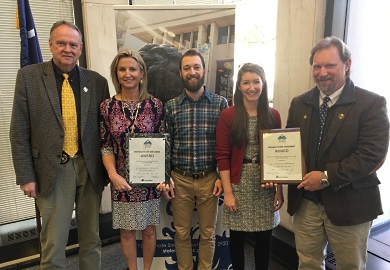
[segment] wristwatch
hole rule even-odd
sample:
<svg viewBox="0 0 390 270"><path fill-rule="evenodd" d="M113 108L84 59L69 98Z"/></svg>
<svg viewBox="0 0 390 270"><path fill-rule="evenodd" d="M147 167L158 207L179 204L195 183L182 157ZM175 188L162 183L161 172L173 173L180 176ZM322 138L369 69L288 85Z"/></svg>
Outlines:
<svg viewBox="0 0 390 270"><path fill-rule="evenodd" d="M324 187L328 187L329 185L328 176L327 171L323 171L322 174L321 185Z"/></svg>

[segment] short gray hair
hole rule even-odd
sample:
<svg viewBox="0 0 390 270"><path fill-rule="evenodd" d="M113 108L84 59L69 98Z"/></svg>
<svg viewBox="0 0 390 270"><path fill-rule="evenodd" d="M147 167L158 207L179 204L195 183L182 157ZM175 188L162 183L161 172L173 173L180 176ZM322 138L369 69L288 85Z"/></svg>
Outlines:
<svg viewBox="0 0 390 270"><path fill-rule="evenodd" d="M52 34L55 29L63 25L65 25L77 31L80 37L80 41L82 44L82 34L79 28L73 23L68 21L62 20L60 21L58 21L53 24L50 31L50 35L49 39L51 40L52 38Z"/></svg>
<svg viewBox="0 0 390 270"><path fill-rule="evenodd" d="M329 36L331 37L326 37L322 39L312 48L310 58L310 65L313 65L313 61L315 53L318 51L332 47L336 47L338 49L340 56L342 62L345 63L351 60L351 52L349 48L342 40L335 36ZM346 77L349 78L350 74L350 68L346 73Z"/></svg>

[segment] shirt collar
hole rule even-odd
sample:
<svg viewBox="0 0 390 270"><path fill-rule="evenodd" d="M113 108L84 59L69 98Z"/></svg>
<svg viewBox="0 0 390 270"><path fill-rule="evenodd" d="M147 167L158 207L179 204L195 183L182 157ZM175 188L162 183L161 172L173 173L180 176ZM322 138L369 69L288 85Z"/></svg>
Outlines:
<svg viewBox="0 0 390 270"><path fill-rule="evenodd" d="M207 90L206 86L202 86L204 87L204 91L202 96L198 99L200 100L204 98L206 98L210 103L211 101L211 93ZM193 99L191 98L187 95L185 90L183 90L183 91L179 98L179 103L182 104L182 101L183 103L185 99L187 99L193 102Z"/></svg>
<svg viewBox="0 0 390 270"><path fill-rule="evenodd" d="M338 100L340 96L345 85L344 83L344 85L329 96L330 100L328 103L329 108L330 107L334 105ZM325 96L325 95L322 91L318 91L320 92L319 99L319 104L321 105Z"/></svg>
<svg viewBox="0 0 390 270"><path fill-rule="evenodd" d="M52 59L52 63L55 73L61 77L62 78L63 78L63 74L66 72L64 72L55 64L53 60ZM69 72L66 73L69 75L69 79L71 79L75 74L77 70L77 65Z"/></svg>

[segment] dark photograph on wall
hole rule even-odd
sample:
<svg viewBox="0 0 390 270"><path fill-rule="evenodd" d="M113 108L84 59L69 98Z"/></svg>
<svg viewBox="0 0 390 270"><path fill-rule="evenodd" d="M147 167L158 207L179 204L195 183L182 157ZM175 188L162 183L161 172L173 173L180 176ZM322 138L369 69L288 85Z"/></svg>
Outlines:
<svg viewBox="0 0 390 270"><path fill-rule="evenodd" d="M217 61L217 69L216 78L215 93L219 94L223 96L229 101L232 99L233 93L234 84L233 77L234 72L233 67L234 67L234 63L232 59L228 60L222 61Z"/></svg>
<svg viewBox="0 0 390 270"><path fill-rule="evenodd" d="M233 66L235 31L235 8L231 6L211 7L206 5L194 7L183 6L167 7L160 9L155 7L119 6L115 8L115 19L117 35L117 44L118 50L129 49L140 52L145 61L148 70L149 90L152 95L158 98L164 103L168 100L180 94L183 88L179 73L179 64L181 55L191 48L197 51L204 57L206 71L205 84L208 90L219 94L231 99L233 92Z"/></svg>

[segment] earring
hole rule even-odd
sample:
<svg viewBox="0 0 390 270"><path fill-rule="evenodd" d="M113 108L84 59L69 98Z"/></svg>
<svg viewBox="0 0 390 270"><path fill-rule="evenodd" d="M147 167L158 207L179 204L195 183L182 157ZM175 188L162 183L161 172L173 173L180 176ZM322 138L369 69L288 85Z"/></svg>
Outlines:
<svg viewBox="0 0 390 270"><path fill-rule="evenodd" d="M140 81L140 85L143 85L143 81L141 77Z"/></svg>

